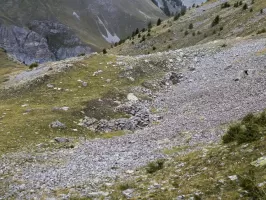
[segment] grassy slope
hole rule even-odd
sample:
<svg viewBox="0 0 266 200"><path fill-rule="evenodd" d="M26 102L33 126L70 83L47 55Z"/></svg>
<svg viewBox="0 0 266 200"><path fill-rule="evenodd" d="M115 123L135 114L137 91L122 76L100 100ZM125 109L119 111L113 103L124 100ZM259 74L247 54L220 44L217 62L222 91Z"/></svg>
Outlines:
<svg viewBox="0 0 266 200"><path fill-rule="evenodd" d="M25 66L18 64L12 61L8 57L4 51L0 48L0 84L4 82L8 77L11 73L15 73L26 69Z"/></svg>
<svg viewBox="0 0 266 200"><path fill-rule="evenodd" d="M205 43L213 40L247 36L252 35L256 35L257 31L260 30L266 26L266 10L264 14L260 14L260 10L266 8L266 2L263 0L255 0L255 4L248 3L249 9L243 12L242 5L235 9L233 5L237 0L229 0L231 7L229 8L221 9L220 5L214 7L216 0L211 0L197 8L193 8L187 11L186 15L181 17L176 22L172 18L163 22L160 26L154 26L151 30L151 36L147 36L148 32L141 33L141 37L139 39L136 35L133 40L127 40L124 44L110 50L111 52L124 55L130 55L145 54L190 46L197 44ZM213 20L218 14L221 18L220 22L217 26L211 27L211 24ZM146 41L141 43L142 36L146 36ZM189 24L193 23L194 28L189 30ZM185 36L185 31L188 31L188 35ZM254 12L249 12L251 7ZM223 30L219 30L222 26ZM192 36L194 32L196 36ZM156 50L152 49L156 46Z"/></svg>
<svg viewBox="0 0 266 200"><path fill-rule="evenodd" d="M72 137L74 140L80 137L92 138L97 137L109 138L115 135L121 135L122 133L118 132L102 135L93 133L84 128L78 126L79 120L84 118L85 115L91 117L103 119L122 117L127 117L122 113L113 112L113 100L124 100L131 86L135 86L139 85L144 81L159 76L164 69L161 65L162 60L157 65L158 69L151 67L151 69L147 66L144 73L142 67L147 65L143 59L140 63L131 63L132 65L136 64L136 68L132 76L136 80L132 82L125 78L119 78L120 71L122 73L122 68L115 65L118 57L111 55L101 55L92 56L76 63L70 70L59 74L50 76L49 79L39 84L13 91L11 90L0 91L0 154L12 151L16 151L24 147L32 147L37 144L42 143L49 146L54 138L59 136L64 137ZM68 129L60 130L50 129L49 124L57 119L66 125ZM54 111L53 107L63 107L65 106L70 107L69 111ZM54 85L54 87L63 89L59 91L55 89L46 87L48 83ZM103 70L103 73L93 77L93 73L99 70ZM89 83L87 87L83 87L79 80ZM107 83L107 79L111 79L111 83ZM103 103L99 103L99 99L103 99ZM143 95L140 98L146 99L147 97ZM72 129L78 129L77 133ZM81 112L85 110L85 114Z"/></svg>
<svg viewBox="0 0 266 200"><path fill-rule="evenodd" d="M21 147L28 146L33 143L47 142L57 136L81 136L92 137L93 135L88 133L88 131L83 129L77 125L79 118L80 120L83 116L80 112L86 105L85 103L92 99L97 99L102 97L105 92L114 91L114 87L125 85L122 81L113 82L109 84L105 83L106 79L115 79L119 70L115 67L111 67L105 68L107 62L114 61L115 58L111 56L96 56L89 59L75 64L74 68L66 73L59 74L51 78L47 82L32 88L24 89L23 91L12 94L9 92L9 98L4 95L0 95L0 113L4 116L0 120L1 125L0 132L0 153L19 149ZM58 130L53 130L49 128L49 124L54 120L59 120L67 125L67 129L62 131ZM69 89L69 91L61 91L50 89L46 86L47 83L51 83L57 87L64 89ZM53 111L53 107L62 107L65 106L71 107L69 111ZM100 76L92 77L92 73L100 69L104 71ZM88 82L88 87L80 87L81 83L77 81L80 79ZM80 131L77 133L72 130L77 128ZM105 65L99 65L100 61ZM26 103L29 106L23 107ZM32 110L27 113L27 109Z"/></svg>
<svg viewBox="0 0 266 200"><path fill-rule="evenodd" d="M113 186L109 188L104 187L103 190L112 191L112 199L126 199L121 192L128 188L134 189L135 199L152 199L156 200L173 199L184 194L185 199L189 199L189 197L193 197L197 199L208 199L212 200L219 199L226 199L230 200L239 199L266 199L266 172L265 174L266 165L256 167L252 165L252 162L265 155L266 147L266 138L264 137L260 140L249 144L245 144L240 146L235 144L225 145L221 145L206 147L200 150L192 152L188 154L182 155L182 151L177 150L171 152L177 154L164 163L164 168L151 174L147 172L145 167L134 173L133 177L119 181ZM148 188L159 184L161 186L152 190ZM231 180L229 176L233 176L237 175L237 180Z"/></svg>
<svg viewBox="0 0 266 200"><path fill-rule="evenodd" d="M178 196L182 196L186 199L192 198L197 199L266 199L266 158L265 154L266 146L266 133L265 129L266 125L266 111L255 115L251 113L247 115L240 121L229 126L227 133L223 137L223 144L201 147L198 146L198 150L185 154L182 153L187 150L187 146L169 149L162 151L169 156L169 161L158 160L150 163L144 168L136 172L129 182L123 179L113 186L112 199L123 199L122 191L129 188L134 190L137 199L173 199ZM104 188L110 192L110 188Z"/></svg>
<svg viewBox="0 0 266 200"><path fill-rule="evenodd" d="M128 177L117 181L115 185L110 187L103 186L103 191L107 191L111 193L112 199L126 199L122 192L129 188L134 190L134 199L152 199L156 200L175 199L179 196L184 195L185 200L190 198L199 199L266 199L266 165L256 167L250 164L265 155L266 138L262 137L259 141L238 145L235 143L227 145L222 144L208 147L203 147L190 153L186 154L187 147L178 147L171 149L167 149L163 152L169 156L169 160L165 162L163 169L157 171L151 174L146 171L149 166L135 171L133 175L127 175ZM250 36L255 37L264 37L264 35L257 35L257 31L266 27L265 14L261 15L260 10L266 8L266 2L262 0L255 0L255 5L247 4L254 9L251 13L249 9L243 12L242 6L235 8L232 6L235 1L229 1L232 7L223 9L219 6L206 11L202 16L192 17L198 8L190 10L187 14L176 21L170 20L164 21L161 26L156 26L152 28L150 37L147 37L147 32L140 34L146 36L146 41L140 43L141 38L136 37L132 40L128 40L122 45L110 50L113 53L130 55L152 53L158 51L164 51L168 49L175 49L202 43L219 39ZM221 18L220 24L212 28L209 25L218 13ZM229 176L237 175L237 180L231 181ZM211 5L216 0L212 0L204 4L204 6ZM191 30L187 29L191 22L195 27ZM160 184L158 188L152 189L152 186ZM188 30L189 34L184 36L185 30ZM154 45L157 50L151 50ZM199 30L202 34L196 34ZM191 34L195 32L195 37ZM219 29L223 26L223 30Z"/></svg>

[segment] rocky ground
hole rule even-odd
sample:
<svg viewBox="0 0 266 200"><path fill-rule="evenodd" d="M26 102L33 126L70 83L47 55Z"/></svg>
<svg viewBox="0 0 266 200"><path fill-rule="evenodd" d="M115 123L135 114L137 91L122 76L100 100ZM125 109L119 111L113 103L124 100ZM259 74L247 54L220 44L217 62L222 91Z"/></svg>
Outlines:
<svg viewBox="0 0 266 200"><path fill-rule="evenodd" d="M108 194L99 192L99 186L103 183L110 183L118 177L123 175L127 170L133 170L159 158L168 157L163 153L163 149L186 145L190 146L187 151L199 148L203 145L216 143L220 141L220 137L224 132L224 126L230 122L238 119L250 112L262 111L266 107L265 98L266 81L265 70L265 51L266 39L240 39L227 41L216 41L204 45L178 50L144 56L130 57L120 57L120 62L143 62L150 67L155 60L163 59L167 62L163 64L173 72L180 75L180 79L170 78L171 74L164 79L154 79L153 86L160 89L152 93L152 102L138 102L133 95L128 99L139 105L144 105L149 110L148 116L156 115L160 117L155 121L147 120L151 123L136 128L131 132L122 136L107 139L81 140L78 146L72 149L66 149L47 151L41 148L27 152L22 152L3 155L0 161L0 180L4 184L0 184L0 199L14 198L19 199L37 199L44 198L69 199L71 195L79 194L84 197L94 197L98 195L104 195L108 200ZM61 195L59 191L66 190L68 194Z"/></svg>

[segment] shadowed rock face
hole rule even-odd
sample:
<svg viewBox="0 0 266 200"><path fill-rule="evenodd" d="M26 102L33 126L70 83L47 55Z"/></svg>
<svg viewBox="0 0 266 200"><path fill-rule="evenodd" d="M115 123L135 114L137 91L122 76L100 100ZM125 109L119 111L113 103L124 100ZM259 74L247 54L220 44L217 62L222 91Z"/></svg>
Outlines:
<svg viewBox="0 0 266 200"><path fill-rule="evenodd" d="M180 12L183 6L183 0L151 0L154 4L162 10L165 14L169 16L172 15L173 15Z"/></svg>
<svg viewBox="0 0 266 200"><path fill-rule="evenodd" d="M29 64L36 61L41 62L43 62L55 60L55 56L53 54L49 49L46 39L37 33L23 28L11 25L11 26L0 25L0 47L4 48L8 53L10 53L18 60L25 63L25 64Z"/></svg>
<svg viewBox="0 0 266 200"><path fill-rule="evenodd" d="M64 59L70 57L76 56L82 53L91 53L91 48L81 42L79 38L72 33L68 28L61 24L48 21L43 22L39 21L33 21L30 25L30 29L22 28L17 26L11 25L0 25L0 47L2 47L16 59L28 65L35 62L41 63L49 61L59 60Z"/></svg>
<svg viewBox="0 0 266 200"><path fill-rule="evenodd" d="M29 25L29 29L37 33L46 39L48 45L50 50L54 55L57 60L66 59L64 58L73 57L79 55L83 53L88 54L86 53L91 53L91 48L89 47L80 40L70 28L62 24L56 22L48 21L41 21L33 20Z"/></svg>
<svg viewBox="0 0 266 200"><path fill-rule="evenodd" d="M154 22L159 18L165 18L164 13L149 0L75 0L63 0L65 1L53 0L42 1L30 0L26 1L20 0L2 0L0 3L0 48L3 48L10 54L20 61L29 64L36 62L43 63L41 62L59 60L85 53L86 54L108 47L110 43L114 43L129 35L137 28L141 28L146 27L149 20Z"/></svg>

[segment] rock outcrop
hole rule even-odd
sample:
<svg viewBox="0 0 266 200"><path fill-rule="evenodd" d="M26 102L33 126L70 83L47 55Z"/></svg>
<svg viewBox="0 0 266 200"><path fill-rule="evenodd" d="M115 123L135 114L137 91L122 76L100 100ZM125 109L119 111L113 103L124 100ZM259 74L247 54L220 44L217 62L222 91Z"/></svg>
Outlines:
<svg viewBox="0 0 266 200"><path fill-rule="evenodd" d="M0 47L5 49L7 53L11 54L15 59L20 61L27 65L36 62L41 63L49 61L54 61L76 56L83 54L91 53L92 52L91 48L84 44L80 40L69 28L62 24L56 22L48 21L37 21L35 20L30 23L28 28L20 27L12 25L6 25L0 24Z"/></svg>
<svg viewBox="0 0 266 200"><path fill-rule="evenodd" d="M139 102L128 102L117 107L116 110L120 112L126 113L132 117L127 118L123 118L108 120L105 119L97 120L93 118L86 117L80 121L79 125L85 127L94 132L99 132L103 133L122 130L128 130L133 131L148 126L151 122L160 120L161 118L159 116L152 114L146 106Z"/></svg>

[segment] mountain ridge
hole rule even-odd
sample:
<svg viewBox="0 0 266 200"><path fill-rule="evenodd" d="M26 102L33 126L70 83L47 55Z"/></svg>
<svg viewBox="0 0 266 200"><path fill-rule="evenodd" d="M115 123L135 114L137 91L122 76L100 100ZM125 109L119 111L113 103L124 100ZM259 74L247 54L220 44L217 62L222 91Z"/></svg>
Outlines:
<svg viewBox="0 0 266 200"><path fill-rule="evenodd" d="M130 34L134 29L145 27L149 21L155 21L159 18L163 19L166 17L161 10L154 5L150 0L141 1L137 0L133 2L129 0L123 1L119 0L105 1L92 0L94 1L82 0L74 1L68 0L63 2L50 0L45 2L28 0L27 2L20 0L18 1L6 0L0 2L0 47L4 48L7 52L14 55L17 59L26 64L30 64L34 62L43 62L62 59L69 57L76 56L80 54L87 53L107 47L111 43L116 42ZM55 45L51 46L50 41ZM23 47L28 45L28 49Z"/></svg>

